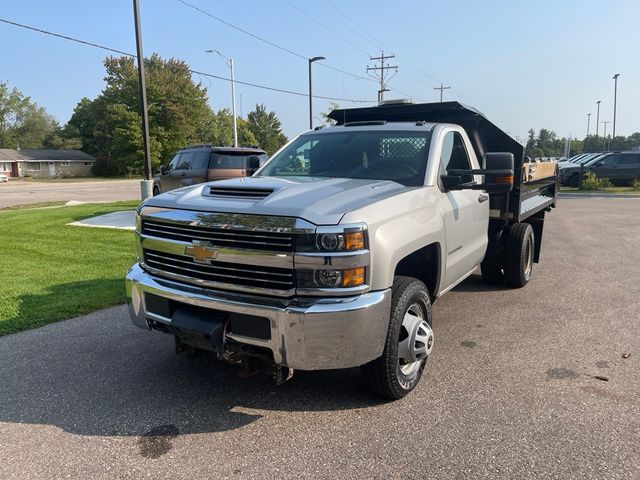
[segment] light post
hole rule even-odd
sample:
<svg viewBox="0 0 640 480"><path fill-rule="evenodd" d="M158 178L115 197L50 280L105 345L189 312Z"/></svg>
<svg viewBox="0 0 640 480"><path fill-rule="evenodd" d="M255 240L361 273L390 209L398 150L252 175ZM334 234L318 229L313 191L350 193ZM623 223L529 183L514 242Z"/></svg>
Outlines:
<svg viewBox="0 0 640 480"><path fill-rule="evenodd" d="M598 138L599 126L599 115L601 99L596 102L597 104L597 109L596 128L596 138Z"/></svg>
<svg viewBox="0 0 640 480"><path fill-rule="evenodd" d="M589 135L590 125L590 121L591 113L589 113L587 114L588 118L587 129L586 137L590 136Z"/></svg>
<svg viewBox="0 0 640 480"><path fill-rule="evenodd" d="M606 146L607 142L606 133L607 128L607 124L611 122L609 121L603 121L602 123L604 124L603 143L603 151L607 150Z"/></svg>
<svg viewBox="0 0 640 480"><path fill-rule="evenodd" d="M137 53L138 73L140 100L140 107L142 118L142 126L144 153L145 161L144 178L141 182L141 199L145 200L153 195L153 189L152 170L149 138L148 111L146 93L145 75L141 28L140 23L140 12L138 0L133 0L134 20Z"/></svg>
<svg viewBox="0 0 640 480"><path fill-rule="evenodd" d="M313 127L312 103L312 63L318 61L323 60L326 58L321 56L316 56L318 57L313 57L308 59L308 72L309 94L309 128L312 129Z"/></svg>
<svg viewBox="0 0 640 480"><path fill-rule="evenodd" d="M231 76L232 98L232 105L233 127L233 137L234 147L238 147L237 122L236 113L235 88L234 67L234 63L232 58L228 59L219 51L215 49L210 49L205 51L207 53L216 53L220 56L230 69Z"/></svg>
<svg viewBox="0 0 640 480"><path fill-rule="evenodd" d="M616 126L616 118L617 96L617 80L620 75L619 72L612 77L614 80L614 101L613 122L613 129L612 127L613 133L613 138L615 142Z"/></svg>

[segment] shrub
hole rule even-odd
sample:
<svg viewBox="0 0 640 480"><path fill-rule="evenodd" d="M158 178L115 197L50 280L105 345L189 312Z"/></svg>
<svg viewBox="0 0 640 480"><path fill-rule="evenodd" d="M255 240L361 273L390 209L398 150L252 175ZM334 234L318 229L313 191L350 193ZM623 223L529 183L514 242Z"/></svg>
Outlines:
<svg viewBox="0 0 640 480"><path fill-rule="evenodd" d="M97 176L107 177L116 176L119 174L118 168L113 165L102 162L96 162L91 169L93 174Z"/></svg>
<svg viewBox="0 0 640 480"><path fill-rule="evenodd" d="M640 178L635 180L631 183L631 185L632 189L636 191L640 191Z"/></svg>
<svg viewBox="0 0 640 480"><path fill-rule="evenodd" d="M587 172L584 176L581 187L582 190L603 190L614 186L608 178L598 178L595 174L591 172Z"/></svg>

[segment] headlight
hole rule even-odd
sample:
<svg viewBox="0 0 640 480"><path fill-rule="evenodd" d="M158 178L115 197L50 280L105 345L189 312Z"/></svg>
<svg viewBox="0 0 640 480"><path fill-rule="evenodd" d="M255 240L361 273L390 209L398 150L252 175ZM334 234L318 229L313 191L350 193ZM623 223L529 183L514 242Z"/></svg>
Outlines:
<svg viewBox="0 0 640 480"><path fill-rule="evenodd" d="M298 270L297 279L298 288L343 288L356 287L364 285L366 280L366 274L365 267L359 267L357 268L339 270L333 269Z"/></svg>
<svg viewBox="0 0 640 480"><path fill-rule="evenodd" d="M333 227L318 227L316 233L308 233L297 235L297 246L296 251L303 252L340 252L362 250L366 249L366 236L364 226L359 226Z"/></svg>

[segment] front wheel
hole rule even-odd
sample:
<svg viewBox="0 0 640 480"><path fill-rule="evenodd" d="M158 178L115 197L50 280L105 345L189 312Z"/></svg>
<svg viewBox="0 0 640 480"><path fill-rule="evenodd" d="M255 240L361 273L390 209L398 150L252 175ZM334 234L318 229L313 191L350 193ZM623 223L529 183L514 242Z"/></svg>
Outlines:
<svg viewBox="0 0 640 480"><path fill-rule="evenodd" d="M573 176L570 179L569 183L570 187L577 188L580 186L580 180L579 175L581 174L577 174Z"/></svg>
<svg viewBox="0 0 640 480"><path fill-rule="evenodd" d="M394 400L402 398L413 390L419 382L428 357L433 348L434 336L431 328L432 322L431 304L428 290L422 281L408 277L396 277L392 289L392 299L388 331L383 352L380 357L361 367L363 379L370 389L386 398Z"/></svg>
<svg viewBox="0 0 640 480"><path fill-rule="evenodd" d="M153 196L161 195L160 194L160 190L158 186L154 186L153 189Z"/></svg>

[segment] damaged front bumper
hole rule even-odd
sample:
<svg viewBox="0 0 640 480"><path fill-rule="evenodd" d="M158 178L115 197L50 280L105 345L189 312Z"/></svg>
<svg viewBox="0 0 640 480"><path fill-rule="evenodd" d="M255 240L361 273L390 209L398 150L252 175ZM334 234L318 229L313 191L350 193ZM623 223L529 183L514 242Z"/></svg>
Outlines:
<svg viewBox="0 0 640 480"><path fill-rule="evenodd" d="M154 324L160 325L171 331L184 321L185 312L195 312L192 323L201 325L211 318L211 322L223 322L225 329L222 338L238 344L267 349L272 353L274 363L293 369L308 370L347 368L361 365L379 357L382 353L387 333L391 299L390 289L344 298L298 298L287 303L258 297L238 296L175 282L152 276L136 264L128 271L126 283L130 314L134 324L145 329ZM203 331L203 327L197 326L198 332Z"/></svg>

